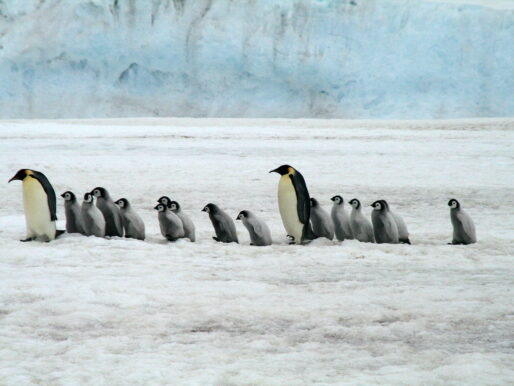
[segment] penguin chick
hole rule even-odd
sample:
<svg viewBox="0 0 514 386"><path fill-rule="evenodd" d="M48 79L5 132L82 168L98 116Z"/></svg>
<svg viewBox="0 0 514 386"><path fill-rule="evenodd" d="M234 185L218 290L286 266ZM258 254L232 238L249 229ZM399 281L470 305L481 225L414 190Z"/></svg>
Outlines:
<svg viewBox="0 0 514 386"><path fill-rule="evenodd" d="M335 235L339 241L343 241L346 239L353 239L354 237L352 232L350 223L350 219L346 212L344 208L344 201L341 195L337 195L331 198L333 204L331 212L331 217L334 225Z"/></svg>
<svg viewBox="0 0 514 386"><path fill-rule="evenodd" d="M235 225L232 219L222 210L215 204L209 203L201 210L208 213L216 234L216 236L212 238L219 242L229 243L234 242L238 243L238 239L236 230Z"/></svg>
<svg viewBox="0 0 514 386"><path fill-rule="evenodd" d="M362 212L361 202L355 198L348 202L352 206L352 210L350 216L350 223L353 236L360 242L367 242L374 243L375 239L372 223L366 218Z"/></svg>
<svg viewBox="0 0 514 386"><path fill-rule="evenodd" d="M382 243L399 244L399 239L398 228L394 218L390 212L388 204L385 200L378 200L371 205L374 209L371 216L376 243Z"/></svg>
<svg viewBox="0 0 514 386"><path fill-rule="evenodd" d="M105 221L104 217L102 213L94 204L94 196L90 193L85 193L84 198L81 209L81 215L83 220L85 235L89 236L93 235L97 237L105 237Z"/></svg>
<svg viewBox="0 0 514 386"><path fill-rule="evenodd" d="M281 175L278 186L278 201L281 218L285 229L287 233L296 244L305 244L316 238L313 232L310 222L311 212L310 201L310 197L305 180L300 172L294 168L288 165L283 165L269 172L275 172Z"/></svg>
<svg viewBox="0 0 514 386"><path fill-rule="evenodd" d="M140 240L145 240L145 226L143 221L139 215L135 212L132 206L127 199L121 198L114 203L120 208L120 212L125 235L126 238L132 238Z"/></svg>
<svg viewBox="0 0 514 386"><path fill-rule="evenodd" d="M448 201L448 206L450 206L450 216L453 227L453 235L452 244L455 245L461 244L465 245L475 243L477 242L474 222L473 222L471 218L461 207L460 203L456 199L452 199Z"/></svg>
<svg viewBox="0 0 514 386"><path fill-rule="evenodd" d="M64 198L65 209L66 223L66 233L75 233L86 234L84 228L81 211L81 207L78 202L74 193L70 191L67 191L60 195Z"/></svg>
<svg viewBox="0 0 514 386"><path fill-rule="evenodd" d="M243 224L247 229L250 235L251 245L260 246L267 246L272 244L271 232L266 223L259 218L251 212L246 210L242 210L237 216L236 220L241 220Z"/></svg>
<svg viewBox="0 0 514 386"><path fill-rule="evenodd" d="M184 237L189 239L191 242L195 242L195 228L194 224L187 214L183 211L179 203L175 201L169 201L169 209L179 217L182 221L184 229Z"/></svg>
<svg viewBox="0 0 514 386"><path fill-rule="evenodd" d="M102 213L104 217L106 225L105 232L105 236L116 236L123 237L123 228L121 216L119 208L115 204L111 198L108 191L102 187L97 187L90 192L95 196L97 200L96 204L98 208Z"/></svg>
<svg viewBox="0 0 514 386"><path fill-rule="evenodd" d="M184 230L182 220L175 214L169 210L166 206L162 204L158 204L155 208L158 212L158 217L160 226L161 234L169 241L175 241L180 238L184 237Z"/></svg>
<svg viewBox="0 0 514 386"><path fill-rule="evenodd" d="M43 173L29 169L20 169L8 182L16 180L22 181L22 186L24 210L26 223L26 237L23 242L39 239L46 241L52 241L65 231L56 229L56 196L53 188L49 181Z"/></svg>
<svg viewBox="0 0 514 386"><path fill-rule="evenodd" d="M162 196L156 201L159 203L164 205L168 208L170 208L170 207L172 200L167 196Z"/></svg>
<svg viewBox="0 0 514 386"><path fill-rule="evenodd" d="M407 229L407 227L402 217L394 212L390 211L390 212L394 219L397 225L399 238L399 242L402 243L407 244L411 244L409 238L409 233Z"/></svg>
<svg viewBox="0 0 514 386"><path fill-rule="evenodd" d="M331 219L328 213L319 205L318 201L314 198L310 198L311 212L311 218L312 228L315 235L319 237L325 237L333 241L334 233L334 227Z"/></svg>

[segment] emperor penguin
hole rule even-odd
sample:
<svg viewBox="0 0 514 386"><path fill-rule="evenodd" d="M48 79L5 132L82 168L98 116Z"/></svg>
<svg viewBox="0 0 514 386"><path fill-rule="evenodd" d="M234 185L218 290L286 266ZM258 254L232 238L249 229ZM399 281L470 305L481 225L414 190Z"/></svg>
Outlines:
<svg viewBox="0 0 514 386"><path fill-rule="evenodd" d="M371 205L374 209L371 214L376 243L380 243L399 244L399 237L398 228L395 220L389 209L388 203L384 200L378 200Z"/></svg>
<svg viewBox="0 0 514 386"><path fill-rule="evenodd" d="M116 236L123 237L123 229L122 220L119 208L115 204L111 198L108 191L102 187L97 187L90 192L96 197L96 204L98 208L102 213L105 219L105 236Z"/></svg>
<svg viewBox="0 0 514 386"><path fill-rule="evenodd" d="M64 198L66 222L66 233L76 233L85 234L84 226L81 213L81 208L76 197L74 193L70 191L67 191L60 195Z"/></svg>
<svg viewBox="0 0 514 386"><path fill-rule="evenodd" d="M221 209L215 204L209 203L201 210L208 214L214 228L216 236L212 238L216 241L226 243L234 242L238 243L238 239L236 230L235 225L232 219Z"/></svg>
<svg viewBox="0 0 514 386"><path fill-rule="evenodd" d="M119 198L115 203L120 209L121 217L125 235L126 238L132 238L140 240L145 240L145 225L143 221L139 215L135 211L129 201L125 198Z"/></svg>
<svg viewBox="0 0 514 386"><path fill-rule="evenodd" d="M157 201L157 202L162 204L169 208L172 201L168 196L161 196Z"/></svg>
<svg viewBox="0 0 514 386"><path fill-rule="evenodd" d="M311 197L310 199L311 211L311 219L312 227L314 234L318 237L325 237L330 240L333 240L334 234L334 227L331 219L328 213L321 207L319 203L316 199Z"/></svg>
<svg viewBox="0 0 514 386"><path fill-rule="evenodd" d="M279 209L284 227L289 237L297 244L302 244L310 241L316 238L311 228L310 221L311 210L309 193L304 179L301 173L289 165L283 165L269 172L275 172L281 175L278 187L278 197Z"/></svg>
<svg viewBox="0 0 514 386"><path fill-rule="evenodd" d="M237 215L236 220L241 220L243 224L247 229L250 235L251 245L260 246L267 246L272 244L271 232L269 228L266 223L250 211L244 210Z"/></svg>
<svg viewBox="0 0 514 386"><path fill-rule="evenodd" d="M475 230L475 226L471 218L461 207L460 203L455 199L450 199L447 206L450 206L450 216L453 227L453 238L451 244L456 245L462 244L465 245L470 244L478 242L477 241Z"/></svg>
<svg viewBox="0 0 514 386"><path fill-rule="evenodd" d="M90 193L85 193L84 198L81 209L81 213L84 225L85 234L88 236L105 237L105 221L104 217L102 213L94 204L94 196Z"/></svg>
<svg viewBox="0 0 514 386"><path fill-rule="evenodd" d="M174 201L169 201L169 209L179 217L182 221L184 229L184 237L189 239L191 242L195 242L195 228L194 224L188 215L182 210L181 206L178 202Z"/></svg>
<svg viewBox="0 0 514 386"><path fill-rule="evenodd" d="M44 174L38 171L27 169L21 169L8 181L18 180L22 181L22 187L24 208L26 223L26 237L23 242L39 239L45 241L52 241L65 231L56 230L56 197L54 189Z"/></svg>
<svg viewBox="0 0 514 386"><path fill-rule="evenodd" d="M350 223L350 219L346 212L344 208L344 201L342 195L337 195L331 198L333 204L331 212L331 217L334 224L335 234L339 241L343 241L346 239L354 239Z"/></svg>
<svg viewBox="0 0 514 386"><path fill-rule="evenodd" d="M360 242L366 242L375 243L375 238L372 223L363 215L360 201L355 198L348 202L352 206L352 210L350 216L350 223L353 236Z"/></svg>
<svg viewBox="0 0 514 386"><path fill-rule="evenodd" d="M171 211L163 204L158 204L155 208L158 212L158 217L160 226L161 234L169 241L175 241L179 239L184 237L184 230L182 221L176 214Z"/></svg>

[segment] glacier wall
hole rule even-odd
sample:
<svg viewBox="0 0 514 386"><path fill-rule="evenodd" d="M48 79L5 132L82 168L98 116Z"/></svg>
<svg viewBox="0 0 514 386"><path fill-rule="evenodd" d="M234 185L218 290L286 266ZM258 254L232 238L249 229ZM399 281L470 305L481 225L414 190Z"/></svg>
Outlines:
<svg viewBox="0 0 514 386"><path fill-rule="evenodd" d="M503 116L514 116L514 7L512 1L351 0L51 0L1 0L0 5L0 118L39 118L153 116L292 117L390 118L410 119Z"/></svg>

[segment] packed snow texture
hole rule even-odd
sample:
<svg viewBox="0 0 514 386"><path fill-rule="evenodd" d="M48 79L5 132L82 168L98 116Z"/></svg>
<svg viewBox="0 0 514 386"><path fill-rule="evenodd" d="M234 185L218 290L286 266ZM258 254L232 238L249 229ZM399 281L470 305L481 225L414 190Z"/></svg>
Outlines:
<svg viewBox="0 0 514 386"><path fill-rule="evenodd" d="M409 119L514 116L514 1L353 0L240 1L218 0L112 0L25 0L0 2L0 118L38 118L149 116L393 118Z"/></svg>
<svg viewBox="0 0 514 386"><path fill-rule="evenodd" d="M0 385L50 384L219 384L358 384L511 385L514 378L514 264L514 150L514 120L438 122L367 122L268 120L180 120L142 119L106 121L40 121L0 122L0 283ZM8 181L20 167L44 171L59 194L69 189L80 195L99 185L107 188L114 198L127 197L146 223L147 240L112 239L67 235L51 243L19 243L25 232L20 183ZM328 211L334 194L361 199L367 217L373 200L383 198L407 221L413 245L382 245L320 239L307 246L288 246L277 205L278 176L267 171L287 162L302 171L311 193ZM251 247L246 229L238 222L239 245L213 242L214 231L202 207L213 201L235 218L241 209L252 210L269 224L275 244L269 247ZM155 203L164 193L180 202L197 226L197 242L166 242L160 234ZM479 243L467 246L447 246L452 237L448 199L455 196L475 221ZM64 207L60 196L58 202L59 227L64 228Z"/></svg>

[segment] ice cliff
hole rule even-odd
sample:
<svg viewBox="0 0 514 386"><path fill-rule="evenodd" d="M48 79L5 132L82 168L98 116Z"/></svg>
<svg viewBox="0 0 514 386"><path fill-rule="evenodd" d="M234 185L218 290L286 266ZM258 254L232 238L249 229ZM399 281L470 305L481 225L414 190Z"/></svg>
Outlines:
<svg viewBox="0 0 514 386"><path fill-rule="evenodd" d="M514 116L514 1L342 0L61 0L0 0L0 118L36 118L144 116L308 117L369 118L445 118L499 116Z"/></svg>

